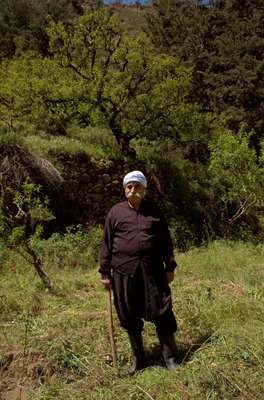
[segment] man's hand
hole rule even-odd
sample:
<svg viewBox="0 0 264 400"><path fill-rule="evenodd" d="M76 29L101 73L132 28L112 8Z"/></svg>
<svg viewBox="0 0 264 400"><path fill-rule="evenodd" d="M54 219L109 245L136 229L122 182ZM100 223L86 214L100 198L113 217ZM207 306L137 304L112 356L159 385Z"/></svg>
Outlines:
<svg viewBox="0 0 264 400"><path fill-rule="evenodd" d="M166 272L167 282L169 285L174 279L174 272Z"/></svg>
<svg viewBox="0 0 264 400"><path fill-rule="evenodd" d="M112 284L111 279L109 276L103 276L102 274L101 281L101 282L103 286L106 290L110 290L112 288Z"/></svg>

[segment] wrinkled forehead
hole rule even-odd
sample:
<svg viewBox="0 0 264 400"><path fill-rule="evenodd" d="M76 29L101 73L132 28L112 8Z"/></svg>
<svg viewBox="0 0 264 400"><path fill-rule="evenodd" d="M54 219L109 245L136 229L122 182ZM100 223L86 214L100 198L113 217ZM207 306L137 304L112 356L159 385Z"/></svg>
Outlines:
<svg viewBox="0 0 264 400"><path fill-rule="evenodd" d="M134 187L140 187L144 188L144 187L140 182L136 181L132 181L134 180L127 182L127 185L126 183L125 188Z"/></svg>

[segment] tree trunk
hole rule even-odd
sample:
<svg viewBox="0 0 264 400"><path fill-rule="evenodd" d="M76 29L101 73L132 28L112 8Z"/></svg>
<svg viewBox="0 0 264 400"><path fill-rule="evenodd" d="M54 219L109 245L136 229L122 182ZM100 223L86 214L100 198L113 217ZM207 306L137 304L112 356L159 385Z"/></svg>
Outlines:
<svg viewBox="0 0 264 400"><path fill-rule="evenodd" d="M51 290L52 289L50 280L48 276L44 270L42 266L41 260L40 260L37 256L35 261L34 259L34 266L36 270L36 271L43 283L45 288L49 290Z"/></svg>
<svg viewBox="0 0 264 400"><path fill-rule="evenodd" d="M45 289L52 290L51 282L48 276L44 270L40 259L36 254L33 249L31 249L28 245L27 250L30 255L31 255L34 267L42 282L45 288Z"/></svg>
<svg viewBox="0 0 264 400"><path fill-rule="evenodd" d="M115 138L120 148L122 153L125 157L129 157L131 159L136 159L136 151L130 147L130 140L131 140L128 136L124 136L119 130L120 129L112 128L112 131Z"/></svg>

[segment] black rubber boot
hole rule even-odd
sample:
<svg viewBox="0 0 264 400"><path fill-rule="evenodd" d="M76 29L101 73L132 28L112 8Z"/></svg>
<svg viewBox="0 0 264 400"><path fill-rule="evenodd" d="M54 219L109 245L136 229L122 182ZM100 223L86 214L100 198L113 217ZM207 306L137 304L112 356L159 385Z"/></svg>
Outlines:
<svg viewBox="0 0 264 400"><path fill-rule="evenodd" d="M176 346L175 341L174 334L162 335L158 335L160 342L163 356L167 369L171 371L175 371L179 368L179 364L176 361Z"/></svg>
<svg viewBox="0 0 264 400"><path fill-rule="evenodd" d="M129 374L133 374L137 371L144 369L146 366L146 361L142 338L141 334L137 334L139 335L129 335L132 351L132 365L129 369L128 372Z"/></svg>

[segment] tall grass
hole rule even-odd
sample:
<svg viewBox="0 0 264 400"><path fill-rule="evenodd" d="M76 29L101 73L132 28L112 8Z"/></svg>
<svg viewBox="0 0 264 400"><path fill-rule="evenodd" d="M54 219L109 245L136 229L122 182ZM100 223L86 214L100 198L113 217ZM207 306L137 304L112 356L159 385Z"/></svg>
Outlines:
<svg viewBox="0 0 264 400"><path fill-rule="evenodd" d="M162 363L155 330L152 324L145 323L144 342L148 355L150 367L132 377L124 375L131 358L127 336L120 328L115 313L114 318L115 333L118 353L119 376L112 364L107 325L107 294L101 287L95 261L89 268L56 262L48 263L47 268L57 290L52 294L44 292L30 267L24 264L18 255L11 253L2 270L0 300L1 321L0 338L1 348L0 359L2 363L7 353L14 352L13 361L2 374L3 380L13 376L17 377L29 399L39 400L56 399L84 400L115 399L145 400L190 399L241 399L250 400L261 399L264 389L264 362L263 333L264 297L263 285L264 265L263 258L264 246L218 241L208 246L177 255L178 267L172 287L174 309L178 323L177 341L178 345L178 357L181 367L177 372L171 373L165 369ZM21 366L26 326L27 330L26 352L24 358L25 373L22 378L18 372Z"/></svg>
<svg viewBox="0 0 264 400"><path fill-rule="evenodd" d="M35 248L42 260L43 264L47 266L64 267L64 266L79 267L86 269L92 269L98 262L99 252L102 239L102 227L98 226L94 226L88 230L83 228L80 224L76 227L68 227L66 232L64 234L60 233L54 233L49 239L43 240L38 240L35 244Z"/></svg>
<svg viewBox="0 0 264 400"><path fill-rule="evenodd" d="M67 136L57 136L45 134L39 135L29 135L24 137L23 140L24 145L30 150L42 154L47 155L49 152L70 154L73 155L79 153L85 153L95 158L103 158L118 159L122 158L120 150L111 132L103 128L102 129L94 127L81 128L72 126L68 131Z"/></svg>

